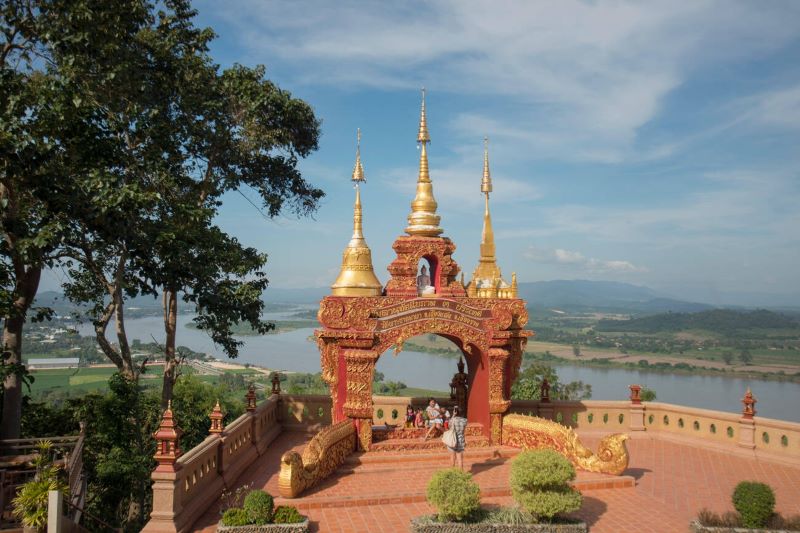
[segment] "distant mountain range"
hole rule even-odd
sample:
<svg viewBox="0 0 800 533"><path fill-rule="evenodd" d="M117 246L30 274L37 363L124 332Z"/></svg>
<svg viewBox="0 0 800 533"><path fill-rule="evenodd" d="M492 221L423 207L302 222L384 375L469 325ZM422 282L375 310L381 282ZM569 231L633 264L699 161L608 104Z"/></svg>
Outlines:
<svg viewBox="0 0 800 533"><path fill-rule="evenodd" d="M782 309L800 308L800 301L795 305L784 305L786 300L776 301L776 305L748 305L747 301L739 305L715 305L672 298L648 287L619 282L580 280L556 280L550 281L519 283L519 296L527 301L529 306L534 309L549 309L553 308L571 311L598 311L627 313L641 315L670 312L693 313L721 307L760 307ZM270 287L263 293L264 300L268 302L306 304L317 303L331 291L327 287L292 289ZM59 309L72 306L64 300L63 294L52 291L44 291L37 296L37 305L50 306ZM141 296L127 301L125 306L143 308L160 307L161 299L150 296Z"/></svg>
<svg viewBox="0 0 800 533"><path fill-rule="evenodd" d="M627 312L632 313L693 312L711 309L715 306L700 303L683 301L666 297L647 287L618 282L579 280L555 280L519 284L519 296L528 302L529 307L536 309L547 308L556 308L574 311L586 311L590 310Z"/></svg>

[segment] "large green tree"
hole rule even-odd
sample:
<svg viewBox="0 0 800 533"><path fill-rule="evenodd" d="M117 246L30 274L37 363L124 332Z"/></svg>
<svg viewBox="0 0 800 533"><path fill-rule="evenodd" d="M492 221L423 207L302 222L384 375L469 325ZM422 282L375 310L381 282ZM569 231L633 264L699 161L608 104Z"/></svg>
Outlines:
<svg viewBox="0 0 800 533"><path fill-rule="evenodd" d="M243 246L212 223L226 192L249 187L261 197L266 216L274 216L287 207L300 215L313 211L323 193L306 182L297 169L297 161L317 148L319 125L310 106L267 81L263 67L219 69L207 51L214 32L193 26L194 12L187 0L156 3L139 0L10 1L3 5L3 82L0 138L3 161L0 196L2 206L3 260L11 274L5 292L4 353L9 354L4 389L4 436L12 436L19 425L20 375L22 327L35 295L43 267L61 259L70 272L65 291L74 301L87 302L100 347L127 380L137 378L124 325L124 299L137 294L163 294L167 340L165 348L164 402L170 397L177 366L175 345L178 297L196 306L197 322L233 357L238 346L229 328L243 319L262 332L270 327L260 319L266 256ZM114 319L116 343L107 338L107 328Z"/></svg>

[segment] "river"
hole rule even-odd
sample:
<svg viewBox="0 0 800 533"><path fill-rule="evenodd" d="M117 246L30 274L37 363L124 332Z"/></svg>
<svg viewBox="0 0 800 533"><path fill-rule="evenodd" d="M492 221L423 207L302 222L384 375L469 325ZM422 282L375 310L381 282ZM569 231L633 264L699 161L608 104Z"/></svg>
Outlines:
<svg viewBox="0 0 800 533"><path fill-rule="evenodd" d="M740 399L749 386L758 400L757 409L759 416L800 422L800 384L796 383L709 375L673 374L614 368L594 368L583 366L553 365L562 382L580 380L593 386L592 400L622 400L628 397L628 385L638 383L656 391L658 401L722 411L740 412L741 406ZM307 339L313 334L313 326L284 333L241 337L244 342L237 361L279 370L314 373L320 371L320 358L316 344ZM384 374L386 380L401 381L410 386L444 391L449 389L449 382L456 369L456 360L427 353L404 351L395 357L393 350L380 356L376 369ZM204 332L184 326L192 320L192 315L179 315L177 344L224 359L225 355ZM164 342L163 323L161 317L155 316L128 320L126 326L130 341L137 338L144 342L156 341ZM267 320L292 319L294 311L265 314ZM77 328L82 335L92 335L90 324Z"/></svg>

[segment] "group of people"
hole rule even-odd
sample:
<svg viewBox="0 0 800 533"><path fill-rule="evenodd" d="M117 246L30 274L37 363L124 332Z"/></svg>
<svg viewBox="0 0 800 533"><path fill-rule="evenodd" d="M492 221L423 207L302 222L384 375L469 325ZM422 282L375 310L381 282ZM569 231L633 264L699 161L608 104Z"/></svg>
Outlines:
<svg viewBox="0 0 800 533"><path fill-rule="evenodd" d="M452 429L455 434L456 442L454 447L448 446L451 456L452 466L458 465L463 470L463 453L465 445L465 430L467 421L457 405L452 407L452 412L446 408L440 407L434 398L429 398L428 405L424 411L420 408L414 409L411 405L407 405L406 420L406 427L423 428L427 426L428 430L422 440L426 441L441 434L445 430Z"/></svg>

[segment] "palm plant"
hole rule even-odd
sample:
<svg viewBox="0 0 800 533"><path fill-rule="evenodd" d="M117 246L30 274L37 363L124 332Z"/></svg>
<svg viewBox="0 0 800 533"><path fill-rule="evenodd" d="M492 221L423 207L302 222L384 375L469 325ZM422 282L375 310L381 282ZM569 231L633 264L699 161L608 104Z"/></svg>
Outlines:
<svg viewBox="0 0 800 533"><path fill-rule="evenodd" d="M54 464L54 453L52 441L42 440L36 444L36 456L31 462L35 469L34 479L22 485L13 501L13 515L22 522L24 527L40 532L44 532L47 526L48 506L48 494L52 489L67 494L68 488L58 465Z"/></svg>

